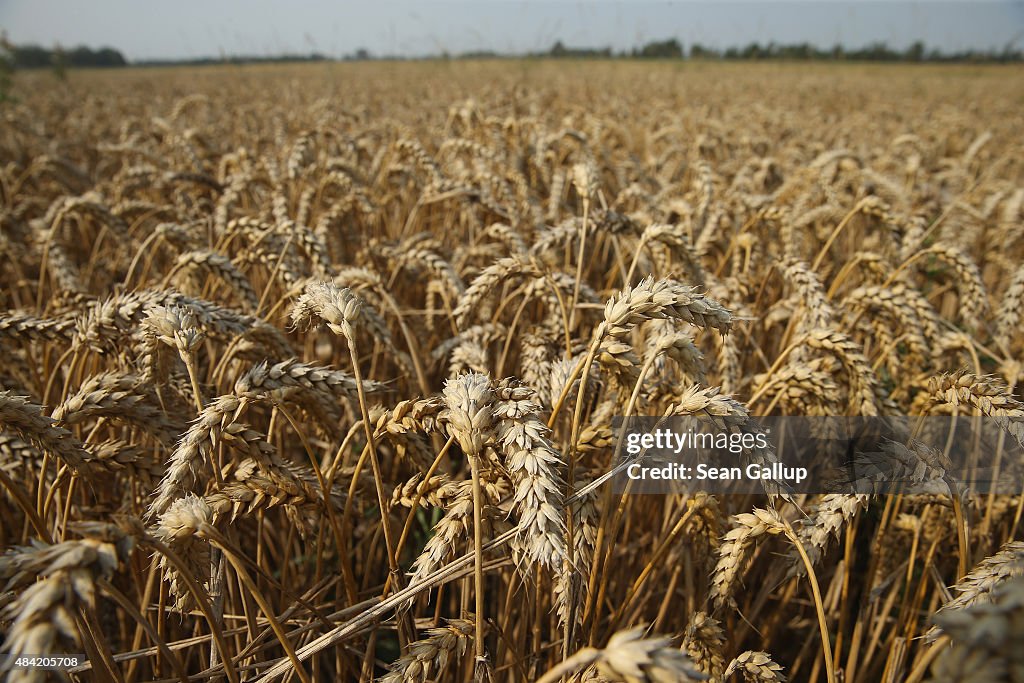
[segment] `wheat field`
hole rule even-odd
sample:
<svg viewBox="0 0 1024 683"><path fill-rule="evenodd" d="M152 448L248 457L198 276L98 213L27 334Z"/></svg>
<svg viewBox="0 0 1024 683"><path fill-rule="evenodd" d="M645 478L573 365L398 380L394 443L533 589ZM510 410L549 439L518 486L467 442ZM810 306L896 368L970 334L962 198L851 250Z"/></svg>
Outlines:
<svg viewBox="0 0 1024 683"><path fill-rule="evenodd" d="M947 482L946 494L622 494L606 482L619 444L614 415L691 416L738 434L752 431L755 416L984 415L1024 446L1022 299L1024 295L1024 73L1013 67L487 61L151 69L18 75L0 127L0 631L8 681L46 680L46 671L12 666L18 656L84 654L88 662L61 674L78 681L527 681L1024 681L1024 495L973 492L921 461L921 479Z"/></svg>

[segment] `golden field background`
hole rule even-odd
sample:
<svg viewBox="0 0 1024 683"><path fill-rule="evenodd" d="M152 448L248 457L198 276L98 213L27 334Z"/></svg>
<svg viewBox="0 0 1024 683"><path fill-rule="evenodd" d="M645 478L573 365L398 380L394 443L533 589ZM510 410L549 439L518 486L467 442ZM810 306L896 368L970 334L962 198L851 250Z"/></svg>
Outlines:
<svg viewBox="0 0 1024 683"><path fill-rule="evenodd" d="M903 448L899 465L946 495L622 496L600 480L615 457L614 414L693 416L726 431L755 432L751 415L986 415L1023 446L1022 370L1024 81L1020 67L518 61L508 60L164 69L16 74L13 100L0 107L0 348L0 607L1 654L86 653L91 668L71 674L84 680L489 680L1024 681L1024 548L1019 539L1022 495L979 495L948 477L937 454ZM9 680L43 680L39 670L10 669Z"/></svg>

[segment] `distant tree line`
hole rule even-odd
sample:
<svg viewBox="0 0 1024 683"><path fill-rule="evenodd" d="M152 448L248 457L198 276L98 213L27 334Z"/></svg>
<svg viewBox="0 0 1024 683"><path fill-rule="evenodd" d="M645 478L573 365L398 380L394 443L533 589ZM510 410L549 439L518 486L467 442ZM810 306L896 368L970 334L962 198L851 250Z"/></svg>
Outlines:
<svg viewBox="0 0 1024 683"><path fill-rule="evenodd" d="M1018 62L1024 60L1024 52L1009 45L999 51L984 51L972 50L947 52L934 48L929 50L920 40L904 50L893 49L883 42L876 42L861 48L846 48L840 45L825 49L807 43L787 44L753 42L745 46L720 49L693 43L688 50L675 38L650 42L631 50L615 53L609 48L569 48L559 41L547 52L530 54L534 57L569 58L600 58L679 59L730 60L780 60L803 61L841 60L893 62ZM480 53L475 53L467 57L477 57Z"/></svg>
<svg viewBox="0 0 1024 683"><path fill-rule="evenodd" d="M1024 60L1024 52L1009 45L998 51L971 50L947 52L934 48L929 50L922 42L916 41L904 50L897 50L880 41L861 48L848 48L838 45L825 49L819 48L808 43L790 44L779 44L772 42L764 45L755 42L739 48L735 47L719 50L695 43L690 47L689 56L694 59L755 60L764 59L804 61L817 60L837 60L901 62L1015 62Z"/></svg>
<svg viewBox="0 0 1024 683"><path fill-rule="evenodd" d="M15 69L81 67L123 67L129 63L118 50L108 47L102 47L95 50L85 46L81 46L66 50L59 48L47 49L37 45L13 45L7 44L8 58Z"/></svg>
<svg viewBox="0 0 1024 683"><path fill-rule="evenodd" d="M65 68L84 67L128 67L129 63L120 51L109 47L94 49L82 46L67 50L60 48L49 49L36 45L14 45L5 38L0 41L0 59L12 69L26 69L51 68L62 74ZM309 54L287 54L268 56L234 55L222 55L218 57L209 57L162 60L141 60L130 63L135 66L233 64L273 62L309 62L324 61L328 59L325 55L316 52Z"/></svg>
<svg viewBox="0 0 1024 683"><path fill-rule="evenodd" d="M199 66L221 64L236 64L283 63L316 62L329 61L328 57L319 53L309 54L286 54L267 56L243 55L223 55L219 57L206 57L182 59L167 59L141 60L132 62L132 66Z"/></svg>
<svg viewBox="0 0 1024 683"><path fill-rule="evenodd" d="M694 42L687 50L677 38L653 41L631 49L617 52L610 47L567 46L562 40L557 40L549 50L520 54L509 54L486 49L469 51L453 55L447 51L423 58L460 59L470 60L479 59L550 58L563 59L677 59L734 61L747 60L829 61L841 60L891 62L974 62L979 63L1024 61L1024 52L1010 45L999 51L982 51L974 50L947 52L937 49L929 49L919 40L903 50L892 49L885 42L877 42L861 48L847 48L839 44L829 48L821 48L809 43L783 44L772 42L765 44L754 42L742 47L716 48ZM341 58L345 61L383 60L410 60L416 57L385 55L374 55L363 47Z"/></svg>
<svg viewBox="0 0 1024 683"><path fill-rule="evenodd" d="M609 47L569 47L559 40L547 51L515 55L486 50L478 50L455 55L459 59L548 58L593 59L659 59L833 61L841 60L891 62L968 62L979 63L1024 61L1024 52L1010 44L998 51L969 50L946 52L935 48L929 49L919 40L903 50L893 49L881 41L860 48L848 48L838 45L824 49L809 43L787 44L754 42L742 47L715 48L694 42L687 50L677 38L647 42L630 50L615 52ZM52 68L61 77L67 67L121 67L130 64L118 50L108 47L93 49L83 46L65 50L61 48L48 49L35 45L14 45L0 35L0 87L12 69ZM131 63L140 66L310 62L329 61L333 58L314 52L309 54L284 54L267 56L223 55L217 57L159 60L142 60ZM411 59L407 57L373 55L364 47L342 57L344 61ZM426 57L449 59L453 56L446 51L440 55Z"/></svg>

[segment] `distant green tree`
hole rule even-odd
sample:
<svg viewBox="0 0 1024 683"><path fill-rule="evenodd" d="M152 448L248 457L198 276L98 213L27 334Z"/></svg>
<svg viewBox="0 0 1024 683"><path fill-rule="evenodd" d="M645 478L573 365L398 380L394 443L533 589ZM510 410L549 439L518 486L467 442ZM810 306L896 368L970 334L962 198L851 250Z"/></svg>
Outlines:
<svg viewBox="0 0 1024 683"><path fill-rule="evenodd" d="M49 67L51 64L51 56L49 51L37 45L24 45L13 47L13 60L15 68L38 68Z"/></svg>
<svg viewBox="0 0 1024 683"><path fill-rule="evenodd" d="M690 46L689 54L690 58L696 59L700 59L717 57L718 53L714 49L706 47L699 43L695 43Z"/></svg>
<svg viewBox="0 0 1024 683"><path fill-rule="evenodd" d="M683 48L681 44L678 40L673 38L667 40L650 42L644 45L640 50L638 56L644 58L677 59L683 57Z"/></svg>
<svg viewBox="0 0 1024 683"><path fill-rule="evenodd" d="M108 47L103 47L95 51L85 46L79 46L67 51L60 50L61 55L60 60L65 67L119 67L127 65L127 61L121 53L115 49ZM55 51L48 50L37 45L24 45L12 47L14 68L55 68Z"/></svg>
<svg viewBox="0 0 1024 683"><path fill-rule="evenodd" d="M743 59L751 59L755 60L763 58L766 54L765 48L764 50L758 42L754 42L749 44L740 51L739 56Z"/></svg>
<svg viewBox="0 0 1024 683"><path fill-rule="evenodd" d="M925 53L925 45L920 41L916 41L905 51L905 59L908 61L919 62L923 60Z"/></svg>
<svg viewBox="0 0 1024 683"><path fill-rule="evenodd" d="M122 67L127 65L127 61L124 57L118 50L108 47L104 47L95 52L96 66L111 67Z"/></svg>
<svg viewBox="0 0 1024 683"><path fill-rule="evenodd" d="M856 59L860 59L870 61L897 61L902 55L891 49L883 42L875 42L865 48L850 52L850 56Z"/></svg>
<svg viewBox="0 0 1024 683"><path fill-rule="evenodd" d="M85 46L81 46L73 49L68 56L68 62L74 66L93 67L107 67L124 66L126 62L123 57L118 51L111 48L101 48L95 51Z"/></svg>

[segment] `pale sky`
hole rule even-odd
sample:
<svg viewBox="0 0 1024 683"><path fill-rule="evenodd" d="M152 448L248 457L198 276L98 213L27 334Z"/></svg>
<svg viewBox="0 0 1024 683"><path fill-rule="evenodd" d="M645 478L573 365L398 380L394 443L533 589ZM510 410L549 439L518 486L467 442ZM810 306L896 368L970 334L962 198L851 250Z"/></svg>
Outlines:
<svg viewBox="0 0 1024 683"><path fill-rule="evenodd" d="M385 0L373 3L323 0L0 0L0 26L15 44L114 46L130 60L319 52L335 58L364 47L373 53L411 56L487 49L502 52L543 51L560 38L567 46L627 49L651 40L677 38L687 47L696 41L713 47L741 46L753 41L785 43L808 42L824 47L837 43L856 48L878 40L900 49L917 40L946 51L966 49L999 49L1011 41L1024 48L1024 0L817 0L771 0L664 2L645 0L549 0L545 2L514 0Z"/></svg>

